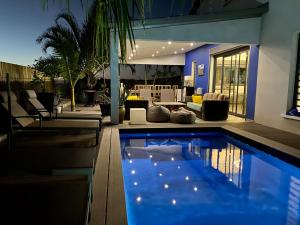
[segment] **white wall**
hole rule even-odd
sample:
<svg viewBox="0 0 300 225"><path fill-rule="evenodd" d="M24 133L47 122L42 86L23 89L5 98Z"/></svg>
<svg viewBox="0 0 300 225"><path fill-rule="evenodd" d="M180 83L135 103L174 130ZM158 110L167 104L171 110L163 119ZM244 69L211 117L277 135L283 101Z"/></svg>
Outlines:
<svg viewBox="0 0 300 225"><path fill-rule="evenodd" d="M269 12L265 14L262 20L261 45L260 49L257 88L255 121L262 124L291 132L300 134L300 121L284 119L279 115L284 113L291 107L295 69L296 49L297 45L295 39L296 33L300 31L300 1L296 0L269 0Z"/></svg>
<svg viewBox="0 0 300 225"><path fill-rule="evenodd" d="M134 29L134 34L136 39L159 40L188 41L197 41L211 43L226 43L257 44L259 43L261 19L260 17L256 18L252 18L231 20L214 22L208 22L191 24L162 26L156 27L145 28L143 27Z"/></svg>
<svg viewBox="0 0 300 225"><path fill-rule="evenodd" d="M128 61L128 64L140 64L157 65L185 65L185 54L179 54L177 55L165 56L150 58L146 58L142 59L132 60Z"/></svg>

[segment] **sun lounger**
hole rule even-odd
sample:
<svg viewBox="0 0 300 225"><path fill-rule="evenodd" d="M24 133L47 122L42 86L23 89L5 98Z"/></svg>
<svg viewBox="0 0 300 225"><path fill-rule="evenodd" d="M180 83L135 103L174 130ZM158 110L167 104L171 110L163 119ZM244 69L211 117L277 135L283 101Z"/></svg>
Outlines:
<svg viewBox="0 0 300 225"><path fill-rule="evenodd" d="M53 118L50 112L47 111L47 110L41 103L37 98L36 92L33 90L26 90L26 98L30 104L31 104L35 111L43 117L43 119L46 119ZM57 112L54 118L57 119L65 119L84 120L99 120L99 124L101 127L102 118L101 114L90 114L70 113L65 113L59 114Z"/></svg>
<svg viewBox="0 0 300 225"><path fill-rule="evenodd" d="M21 176L16 176L2 177L0 181L0 194L1 220L1 224L12 225L18 224L29 225L51 225L55 224L76 225L83 225L87 224L89 209L89 190L88 177L83 175L63 176L47 176L31 175Z"/></svg>
<svg viewBox="0 0 300 225"><path fill-rule="evenodd" d="M23 109L17 102L17 98L15 94L11 91L11 115L13 119L17 126L16 128L23 130L65 130L72 131L77 130L78 131L85 130L95 130L96 134L96 145L98 145L100 128L100 124L99 120L83 120L85 121L77 120L59 120L43 121L42 117L43 116L39 115L39 120L36 120ZM6 112L9 112L8 103L8 97L6 92L0 92L0 98L1 104L3 108Z"/></svg>

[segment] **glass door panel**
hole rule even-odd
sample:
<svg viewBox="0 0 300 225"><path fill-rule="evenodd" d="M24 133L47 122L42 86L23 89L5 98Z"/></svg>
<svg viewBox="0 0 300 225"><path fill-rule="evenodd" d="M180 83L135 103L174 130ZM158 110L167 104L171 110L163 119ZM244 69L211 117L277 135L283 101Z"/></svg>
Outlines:
<svg viewBox="0 0 300 225"><path fill-rule="evenodd" d="M216 57L215 72L215 88L214 88L216 93L221 93L222 84L223 68L223 57L218 57L217 59Z"/></svg>
<svg viewBox="0 0 300 225"><path fill-rule="evenodd" d="M228 96L229 96L230 92L231 81L232 65L232 56L227 56L229 57L224 57L223 75L222 93Z"/></svg>
<svg viewBox="0 0 300 225"><path fill-rule="evenodd" d="M239 71L239 81L238 86L239 86L238 90L237 99L237 114L243 115L245 114L246 102L246 95L247 77L247 72L248 56L248 52L244 52L240 53L240 61L239 66L240 64Z"/></svg>
<svg viewBox="0 0 300 225"><path fill-rule="evenodd" d="M247 84L248 68L248 64L249 50L242 49L244 50L236 50L233 52L217 56L215 62L215 83L214 89L216 93L222 93L228 96L230 101L230 105L229 109L230 113L235 115L244 117L246 113L246 104Z"/></svg>
<svg viewBox="0 0 300 225"><path fill-rule="evenodd" d="M230 103L230 109L229 111L233 113L234 111L235 113L236 103L236 99L237 87L236 83L238 71L238 62L239 62L237 54L232 56L233 60L233 64L231 78L231 86Z"/></svg>

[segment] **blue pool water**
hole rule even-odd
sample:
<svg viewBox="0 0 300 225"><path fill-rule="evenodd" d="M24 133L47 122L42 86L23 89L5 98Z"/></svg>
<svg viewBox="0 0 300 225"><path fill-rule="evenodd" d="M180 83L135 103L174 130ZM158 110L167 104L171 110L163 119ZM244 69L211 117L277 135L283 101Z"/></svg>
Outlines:
<svg viewBox="0 0 300 225"><path fill-rule="evenodd" d="M244 225L293 225L300 224L300 169L263 152L256 148L228 135L217 132L204 133L121 134L121 140L122 160L128 222L129 225Z"/></svg>

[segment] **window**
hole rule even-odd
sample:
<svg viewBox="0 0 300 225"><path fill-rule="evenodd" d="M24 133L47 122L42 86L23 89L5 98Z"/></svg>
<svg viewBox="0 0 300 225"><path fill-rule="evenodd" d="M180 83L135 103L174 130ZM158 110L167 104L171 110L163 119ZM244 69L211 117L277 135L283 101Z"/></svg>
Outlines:
<svg viewBox="0 0 300 225"><path fill-rule="evenodd" d="M292 108L297 108L298 112L300 112L300 35L299 33L298 40L298 49L297 60L296 67L295 84L294 101L294 107Z"/></svg>

